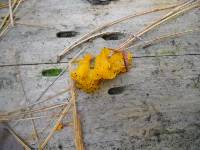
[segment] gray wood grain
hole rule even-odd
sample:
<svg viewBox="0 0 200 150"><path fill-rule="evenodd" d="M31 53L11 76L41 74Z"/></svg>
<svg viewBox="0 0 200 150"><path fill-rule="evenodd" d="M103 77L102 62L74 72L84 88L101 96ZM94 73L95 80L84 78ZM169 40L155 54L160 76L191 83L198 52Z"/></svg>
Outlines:
<svg viewBox="0 0 200 150"><path fill-rule="evenodd" d="M84 140L87 150L132 150L136 149L153 150L163 149L170 150L198 150L200 145L200 44L199 31L179 38L170 39L146 48L131 48L130 51L134 53L133 66L127 73L119 75L115 80L103 82L100 89L96 92L92 94L87 94L77 89L79 114L83 125ZM130 34L135 33L142 28L155 19L159 17L165 13L157 13L134 19L131 21L115 26L106 31L123 32L125 38L117 40L106 40L99 38L76 49L65 57L60 64L56 64L56 55L72 42L85 33L99 25L114 19L133 13L156 7L161 7L179 2L177 0L169 1L146 0L136 1L112 1L107 5L91 5L87 0L60 0L40 1L35 0L28 2L24 2L20 8L17 15L21 19L18 21L34 24L42 25L44 27L31 27L23 25L17 25L8 32L0 42L0 112L11 111L15 109L21 108L26 105L26 99L22 89L23 87L27 98L33 104L40 94L56 77L46 77L42 76L42 71L51 68L65 68L67 63L78 50L86 49L86 51L96 55L102 47L115 47L126 39ZM156 30L145 35L144 40L152 39L154 37L163 34L198 28L200 19L198 8L160 27ZM75 149L73 138L73 131L71 127L66 127L61 131L56 133L50 141L46 149ZM37 145L33 141L31 121L26 121L16 122L14 121L9 123L16 131L23 138L34 147ZM36 120L36 125L41 139L45 138L55 121L55 118L44 118ZM67 71L45 95L43 99L60 91L67 88L69 76ZM67 101L68 94L65 94L43 104L38 105L33 108L37 108ZM56 33L62 31L74 31L79 32L77 36L69 38L57 38ZM57 109L46 113L38 113L33 116L48 116L61 110ZM63 120L65 124L70 122L71 114ZM6 10L0 10L2 13Z"/></svg>

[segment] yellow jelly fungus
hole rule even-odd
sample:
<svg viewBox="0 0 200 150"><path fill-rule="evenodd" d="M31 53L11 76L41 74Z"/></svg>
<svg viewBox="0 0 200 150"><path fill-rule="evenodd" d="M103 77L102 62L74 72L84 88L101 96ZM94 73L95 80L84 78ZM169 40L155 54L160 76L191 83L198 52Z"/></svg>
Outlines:
<svg viewBox="0 0 200 150"><path fill-rule="evenodd" d="M125 65L124 57L122 52L112 52L114 51L108 48L103 48L100 54L95 57L94 60L94 65L92 65L92 61L93 59L92 55L88 54L83 57L83 58L79 60L78 66L75 70L71 72L71 77L75 82L77 87L87 92L93 92L98 89L102 80L114 79L119 73L123 73L126 72L126 65L130 66L132 62L132 54L129 52L126 53L127 57L126 60L128 64Z"/></svg>

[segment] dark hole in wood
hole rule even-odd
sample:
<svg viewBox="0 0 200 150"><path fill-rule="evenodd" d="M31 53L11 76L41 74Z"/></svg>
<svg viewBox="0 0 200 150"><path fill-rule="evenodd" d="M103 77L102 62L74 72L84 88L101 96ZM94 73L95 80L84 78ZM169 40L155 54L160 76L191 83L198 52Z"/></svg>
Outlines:
<svg viewBox="0 0 200 150"><path fill-rule="evenodd" d="M176 43L175 40L172 40L170 41L173 46L175 46Z"/></svg>
<svg viewBox="0 0 200 150"><path fill-rule="evenodd" d="M123 92L125 89L125 87L123 86L119 86L121 87L114 87L109 89L108 92L109 95L115 95L123 93Z"/></svg>
<svg viewBox="0 0 200 150"><path fill-rule="evenodd" d="M59 38L67 38L74 37L79 33L75 31L62 31L60 32L59 32L55 35Z"/></svg>
<svg viewBox="0 0 200 150"><path fill-rule="evenodd" d="M86 0L89 2L93 5L107 5L112 1L118 1L116 0Z"/></svg>
<svg viewBox="0 0 200 150"><path fill-rule="evenodd" d="M63 147L60 143L58 146L59 150L62 150L63 148Z"/></svg>
<svg viewBox="0 0 200 150"><path fill-rule="evenodd" d="M147 44L141 47L144 49L148 48L149 47L153 45L150 43L148 44Z"/></svg>
<svg viewBox="0 0 200 150"><path fill-rule="evenodd" d="M62 71L62 69L54 68L50 68L52 69L47 69L42 71L42 75L47 77L51 77L58 76Z"/></svg>
<svg viewBox="0 0 200 150"><path fill-rule="evenodd" d="M103 35L102 38L105 40L119 40L123 38L124 36L124 34L119 32L113 32L115 33L111 33Z"/></svg>

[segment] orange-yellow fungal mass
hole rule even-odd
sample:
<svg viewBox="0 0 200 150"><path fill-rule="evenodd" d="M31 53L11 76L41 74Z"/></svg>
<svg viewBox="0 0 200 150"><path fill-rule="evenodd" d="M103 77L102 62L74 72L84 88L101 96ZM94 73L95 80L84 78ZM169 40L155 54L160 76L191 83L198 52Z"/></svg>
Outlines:
<svg viewBox="0 0 200 150"><path fill-rule="evenodd" d="M124 57L122 52L113 52L111 49L107 48L103 48L100 54L95 57L94 60L94 64L92 64L93 56L89 54L85 55L81 60L80 58L78 66L74 71L71 72L71 77L75 82L77 87L87 92L93 92L98 89L102 80L114 79L118 74L126 72L126 65L130 66L132 62L132 54L129 52L127 52L127 60L128 64L125 65Z"/></svg>

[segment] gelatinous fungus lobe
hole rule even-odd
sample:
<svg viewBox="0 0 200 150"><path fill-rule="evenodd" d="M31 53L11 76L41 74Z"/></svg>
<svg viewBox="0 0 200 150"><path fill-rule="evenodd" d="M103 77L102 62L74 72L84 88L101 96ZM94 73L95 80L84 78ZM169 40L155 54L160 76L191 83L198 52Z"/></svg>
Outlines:
<svg viewBox="0 0 200 150"><path fill-rule="evenodd" d="M115 78L118 74L123 73L127 71L126 67L127 67L124 60L123 53L120 51L114 51L111 49L107 48L103 48L100 53L100 54L93 58L94 57L90 54L86 54L81 60L80 58L77 68L71 72L71 77L75 82L77 87L81 89L86 92L92 92L96 91L99 87L101 82L104 80L110 80ZM132 55L130 52L126 52L127 54L126 62L128 62L128 66L130 66L132 62ZM94 60L94 64L92 66L92 60Z"/></svg>

